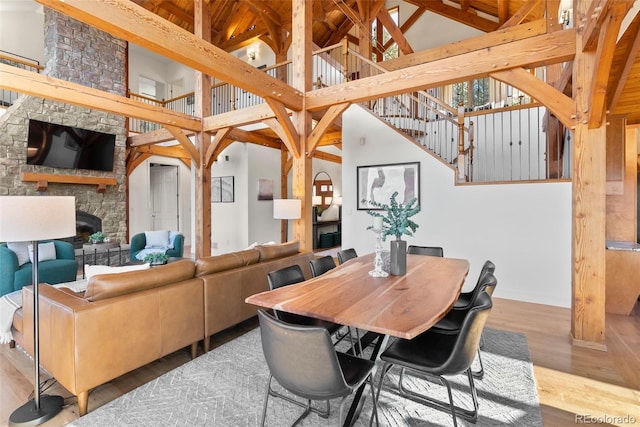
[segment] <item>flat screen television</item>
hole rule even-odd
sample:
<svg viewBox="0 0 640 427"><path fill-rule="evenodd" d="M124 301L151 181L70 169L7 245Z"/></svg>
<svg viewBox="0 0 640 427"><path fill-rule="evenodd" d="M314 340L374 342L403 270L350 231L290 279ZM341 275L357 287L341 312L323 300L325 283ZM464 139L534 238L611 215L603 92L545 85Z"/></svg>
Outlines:
<svg viewBox="0 0 640 427"><path fill-rule="evenodd" d="M31 119L29 123L27 158L27 164L34 165L40 165L58 168L81 169L104 171L113 171L115 143L115 135L73 127L40 121Z"/></svg>

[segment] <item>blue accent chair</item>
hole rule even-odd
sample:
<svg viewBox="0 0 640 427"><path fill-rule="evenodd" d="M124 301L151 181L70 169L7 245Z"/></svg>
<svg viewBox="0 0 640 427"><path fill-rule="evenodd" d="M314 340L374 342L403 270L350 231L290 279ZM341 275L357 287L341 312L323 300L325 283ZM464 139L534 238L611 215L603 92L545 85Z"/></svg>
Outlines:
<svg viewBox="0 0 640 427"><path fill-rule="evenodd" d="M136 234L131 238L130 245L130 258L132 261L137 259L136 256L141 250L145 249L146 243L146 237L144 232ZM174 239L173 244L173 249L168 249L165 253L170 257L174 258L179 258L183 257L184 253L184 234L177 234Z"/></svg>
<svg viewBox="0 0 640 427"><path fill-rule="evenodd" d="M54 240L56 255L56 260L39 261L39 283L57 284L76 280L78 271L78 264L75 258L75 250L71 243L62 241ZM32 284L32 262L27 262L19 267L17 255L7 247L6 243L0 243L0 296L19 290L24 286Z"/></svg>

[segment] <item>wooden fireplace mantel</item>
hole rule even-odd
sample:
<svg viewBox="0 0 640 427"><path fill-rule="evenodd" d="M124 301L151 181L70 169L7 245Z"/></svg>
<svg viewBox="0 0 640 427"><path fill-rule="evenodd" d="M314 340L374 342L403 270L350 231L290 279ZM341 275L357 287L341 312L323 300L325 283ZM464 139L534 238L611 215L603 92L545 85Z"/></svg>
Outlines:
<svg viewBox="0 0 640 427"><path fill-rule="evenodd" d="M118 181L114 178L98 177L93 177L74 175L50 174L41 173L23 172L22 175L22 181L27 182L36 182L36 191L46 191L48 187L49 182L73 184L97 185L97 193L104 193L109 185L116 186Z"/></svg>

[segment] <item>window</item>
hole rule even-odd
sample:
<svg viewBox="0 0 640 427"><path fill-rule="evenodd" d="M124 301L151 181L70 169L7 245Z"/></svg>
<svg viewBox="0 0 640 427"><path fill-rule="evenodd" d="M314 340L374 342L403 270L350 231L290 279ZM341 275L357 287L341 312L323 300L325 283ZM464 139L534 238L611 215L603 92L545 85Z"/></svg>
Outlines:
<svg viewBox="0 0 640 427"><path fill-rule="evenodd" d="M391 40L391 36L385 27L381 25L378 27L378 21L376 18L372 23L371 33L372 39L372 46L374 47L372 55L372 60L377 62L384 61L398 57L399 53L397 44ZM388 10L388 11L393 21L398 25L399 19L399 10L398 6ZM383 53L381 58L377 52L383 51Z"/></svg>

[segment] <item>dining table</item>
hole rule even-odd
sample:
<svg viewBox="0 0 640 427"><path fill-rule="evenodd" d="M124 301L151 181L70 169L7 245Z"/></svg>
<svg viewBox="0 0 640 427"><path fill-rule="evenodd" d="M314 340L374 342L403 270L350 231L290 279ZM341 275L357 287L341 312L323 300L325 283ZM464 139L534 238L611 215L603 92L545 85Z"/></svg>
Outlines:
<svg viewBox="0 0 640 427"><path fill-rule="evenodd" d="M377 343L371 355L374 360L386 344L389 336L405 339L412 339L429 329L449 311L459 296L469 270L469 261L464 259L407 254L406 274L401 276L373 277L369 273L373 268L374 254L367 254L352 259L321 275L299 283L256 294L246 298L245 302L257 306L316 318L367 331L369 336L377 336ZM358 413L362 403L364 384L357 392L344 425L351 425Z"/></svg>

